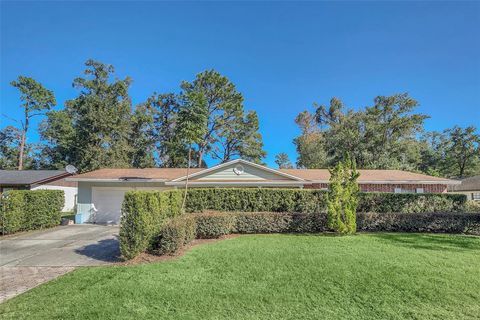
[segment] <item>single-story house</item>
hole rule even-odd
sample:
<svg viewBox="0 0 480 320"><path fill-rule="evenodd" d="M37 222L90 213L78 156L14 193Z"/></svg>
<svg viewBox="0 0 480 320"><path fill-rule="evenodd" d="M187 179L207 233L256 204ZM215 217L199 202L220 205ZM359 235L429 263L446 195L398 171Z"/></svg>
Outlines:
<svg viewBox="0 0 480 320"><path fill-rule="evenodd" d="M72 211L75 207L77 192L77 182L73 181L66 181L65 178L73 175L64 170L0 170L0 194L10 190L37 190L41 189L60 190L64 191L65 197L65 203L62 211Z"/></svg>
<svg viewBox="0 0 480 320"><path fill-rule="evenodd" d="M121 207L125 192L131 190L162 190L185 187L187 179L187 168L149 168L145 169L101 169L71 177L66 180L78 182L78 195L76 223L92 222L97 223L119 223L121 212ZM330 176L329 171L325 169L274 169L240 159L236 159L207 169L201 168L190 169L188 177L188 188L209 187L275 187L327 189ZM358 181L362 191L371 192L402 192L425 193L442 193L447 191L447 186L460 183L453 180L397 170L359 170L360 174Z"/></svg>
<svg viewBox="0 0 480 320"><path fill-rule="evenodd" d="M480 175L476 175L476 176L471 177L460 180L461 183L457 185L452 185L448 187L448 192L455 193L459 193L467 195L467 199L470 200L479 201L480 203Z"/></svg>

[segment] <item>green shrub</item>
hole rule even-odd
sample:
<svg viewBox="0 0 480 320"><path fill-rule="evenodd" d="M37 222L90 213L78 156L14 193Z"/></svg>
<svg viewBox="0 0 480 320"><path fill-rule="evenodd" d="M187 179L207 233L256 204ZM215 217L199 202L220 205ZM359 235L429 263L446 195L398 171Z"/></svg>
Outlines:
<svg viewBox="0 0 480 320"><path fill-rule="evenodd" d="M359 174L356 168L356 163L348 157L343 161L338 162L334 168L329 170L330 174L330 178L327 199L327 222L330 229L342 234L351 234L356 232L356 211L358 203L358 199L359 187L357 181Z"/></svg>
<svg viewBox="0 0 480 320"><path fill-rule="evenodd" d="M52 227L60 224L61 216L61 210L64 205L64 192L60 190L11 190L3 194L0 200L0 231L3 234L9 234L21 231L33 230Z"/></svg>
<svg viewBox="0 0 480 320"><path fill-rule="evenodd" d="M325 205L325 191L319 190L293 189L255 188L199 188L195 189L190 189L187 196L186 209L187 212L202 212L208 210L222 211L251 212L324 212L326 208Z"/></svg>
<svg viewBox="0 0 480 320"><path fill-rule="evenodd" d="M395 232L419 232L442 233L463 233L480 235L480 214L448 213L359 213L357 215L357 231L382 232L382 231Z"/></svg>
<svg viewBox="0 0 480 320"><path fill-rule="evenodd" d="M186 211L198 213L209 210L231 212L291 212L299 213L326 212L326 198L327 192L322 190L302 189L248 188L198 188L188 190L186 206ZM467 196L459 194L433 194L381 193L359 193L357 212L397 212L408 213L431 212L461 212Z"/></svg>
<svg viewBox="0 0 480 320"><path fill-rule="evenodd" d="M303 213L283 213L261 212L255 212L251 213L234 213L235 221L233 233L249 234L258 233L284 233L288 232L297 233L309 233L322 232L327 230L326 223L326 214L322 213L313 213L309 214Z"/></svg>
<svg viewBox="0 0 480 320"><path fill-rule="evenodd" d="M480 213L480 201L469 200L467 201L466 201L462 209L462 212L469 213Z"/></svg>
<svg viewBox="0 0 480 320"><path fill-rule="evenodd" d="M161 229L156 245L152 252L159 255L168 254L172 254L176 252L181 248L195 239L196 235L196 226L195 217L192 215L183 215L172 219L171 219L165 223Z"/></svg>
<svg viewBox="0 0 480 320"><path fill-rule="evenodd" d="M461 194L430 194L396 193L381 193L374 192L370 193L361 193L359 196L359 203L357 208L357 212L393 213L393 212L402 213L420 213L424 212L428 213L437 212L461 212L466 201L466 196Z"/></svg>
<svg viewBox="0 0 480 320"><path fill-rule="evenodd" d="M130 259L147 250L153 249L155 240L167 218L175 217L181 213L181 209L182 193L174 190L170 191L159 192L137 191L126 192L122 206L122 213L120 231L120 249L122 254L126 259Z"/></svg>
<svg viewBox="0 0 480 320"><path fill-rule="evenodd" d="M229 233L236 228L243 233L289 232L317 232L326 231L326 216L321 212L326 212L326 192L321 190L253 188L199 188L189 190L186 205L186 212L200 212L208 210L231 212L230 217L219 214L202 215L197 217L197 236L201 238L215 238ZM183 190L172 190L163 192L135 191L126 193L122 209L120 236L120 246L123 257L129 259L146 250L158 250L158 242L160 231L167 220L180 215L183 196ZM358 212L395 212L462 211L467 196L450 194L402 194L380 193L360 193L359 198ZM264 212L251 217L239 215L238 212ZM273 213L288 212L288 216L271 214Z"/></svg>
<svg viewBox="0 0 480 320"><path fill-rule="evenodd" d="M289 231L292 220L292 215L284 213L259 212L257 213L237 213L233 214L235 220L234 227L232 231L235 233L243 233L247 234L262 233L280 233Z"/></svg>
<svg viewBox="0 0 480 320"><path fill-rule="evenodd" d="M231 214L219 213L210 213L206 214L199 214L195 215L196 225L196 237L198 238L205 239L218 238L221 236L229 234L234 230L235 216Z"/></svg>

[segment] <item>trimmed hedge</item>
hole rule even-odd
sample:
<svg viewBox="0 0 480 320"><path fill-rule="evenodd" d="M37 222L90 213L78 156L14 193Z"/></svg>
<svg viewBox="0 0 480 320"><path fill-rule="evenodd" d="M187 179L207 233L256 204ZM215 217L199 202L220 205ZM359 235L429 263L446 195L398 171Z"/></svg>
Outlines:
<svg viewBox="0 0 480 320"><path fill-rule="evenodd" d="M169 220L163 225L155 245L153 252L160 255L167 254L171 254L177 252L181 248L195 239L196 235L196 223L193 215L184 215Z"/></svg>
<svg viewBox="0 0 480 320"><path fill-rule="evenodd" d="M361 193L359 196L359 203L357 208L357 212L395 213L417 213L448 212L461 212L467 200L466 196L461 194L435 194L391 193L375 193Z"/></svg>
<svg viewBox="0 0 480 320"><path fill-rule="evenodd" d="M186 212L202 212L206 210L244 212L292 212L299 213L326 212L326 191L309 189L285 189L263 188L198 188L188 190L186 206ZM430 212L461 212L466 202L466 196L461 194L450 194L376 193L359 193L359 203L356 212L380 212L384 213L391 212L411 213Z"/></svg>
<svg viewBox="0 0 480 320"><path fill-rule="evenodd" d="M305 213L312 212L324 212L326 208L326 192L322 190L292 189L253 188L197 188L188 190L186 206L186 212L202 212L206 210L225 211L258 212L301 212Z"/></svg>
<svg viewBox="0 0 480 320"><path fill-rule="evenodd" d="M33 230L52 227L60 224L61 218L61 211L64 205L64 192L61 190L11 190L3 194L0 200L0 232L3 234L9 234L21 231Z"/></svg>
<svg viewBox="0 0 480 320"><path fill-rule="evenodd" d="M231 233L308 232L319 232L326 231L326 214L309 214L313 212L326 212L326 191L320 190L296 189L246 188L199 188L189 190L186 205L186 212L202 212L207 210L232 212L228 215L215 213L196 217L196 237L201 238L214 238ZM179 247L183 233L192 229L188 226L167 220L181 214L181 206L184 194L182 190L159 191L134 191L126 193L123 203L120 234L120 246L122 255L129 260L144 251L173 252ZM466 203L466 196L459 194L403 194L381 193L360 193L359 198L358 212L377 212L388 213L395 212L411 214L425 212L460 212ZM245 215L237 212L256 212L254 216ZM163 241L162 234L167 235ZM289 212L280 215L281 212Z"/></svg>
<svg viewBox="0 0 480 320"><path fill-rule="evenodd" d="M416 232L439 233L460 233L480 235L480 214L472 213L416 213L412 214L398 213L357 213L357 231L382 232L382 231L393 232Z"/></svg>
<svg viewBox="0 0 480 320"><path fill-rule="evenodd" d="M302 213L283 213L261 212L257 212L255 213L236 213L233 215L235 218L233 233L249 234L260 233L311 233L327 231L327 219L326 214L320 213L314 213L310 214Z"/></svg>
<svg viewBox="0 0 480 320"><path fill-rule="evenodd" d="M326 214L320 213L309 214L301 213L280 213L264 212L242 213L228 213L217 212L211 213L188 214L169 220L162 229L158 237L157 247L151 252L158 254L173 254L194 239L196 229L196 238L218 238L232 233L243 234L276 233L316 233L328 231ZM480 235L480 214L443 213L357 213L357 230L372 232L417 232L440 233L459 233Z"/></svg>
<svg viewBox="0 0 480 320"><path fill-rule="evenodd" d="M218 238L221 236L229 234L234 230L235 218L232 214L218 213L209 213L207 214L203 214L195 215L196 227L196 237L198 238L205 239Z"/></svg>
<svg viewBox="0 0 480 320"><path fill-rule="evenodd" d="M163 225L168 218L173 218L181 213L182 193L174 190L170 191L159 192L139 191L131 191L126 193L123 201L120 231L120 249L123 256L128 259L131 259L140 253L152 249L155 241Z"/></svg>

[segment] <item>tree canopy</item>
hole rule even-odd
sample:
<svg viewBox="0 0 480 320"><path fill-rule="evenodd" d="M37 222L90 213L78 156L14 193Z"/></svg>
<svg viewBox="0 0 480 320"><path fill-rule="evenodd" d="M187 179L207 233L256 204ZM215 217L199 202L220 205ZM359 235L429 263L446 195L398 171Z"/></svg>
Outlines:
<svg viewBox="0 0 480 320"><path fill-rule="evenodd" d="M424 129L424 122L429 116L415 112L418 102L405 93L388 96L379 96L374 99L373 105L356 109L346 107L340 99L332 97L329 106L314 104L314 112L305 111L300 113L295 120L302 133L293 140L298 152L297 166L307 168L320 168L331 167L343 159L345 154L350 154L356 161L359 168L372 169L397 169L423 172L450 177L462 177L480 172L479 166L480 156L478 144L478 134L475 127L446 129L443 133L434 132L426 133Z"/></svg>

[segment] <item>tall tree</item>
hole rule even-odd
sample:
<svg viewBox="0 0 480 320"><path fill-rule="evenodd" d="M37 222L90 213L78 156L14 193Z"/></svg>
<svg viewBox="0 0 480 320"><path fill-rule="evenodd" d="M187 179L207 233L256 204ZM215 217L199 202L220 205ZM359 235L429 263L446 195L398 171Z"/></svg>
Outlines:
<svg viewBox="0 0 480 320"><path fill-rule="evenodd" d="M77 143L75 130L70 113L65 110L54 111L54 110L46 113L46 119L39 125L39 132L42 139L45 142L41 153L42 167L46 168L57 169L65 168L66 165L71 164L78 165L78 155L76 143Z"/></svg>
<svg viewBox="0 0 480 320"><path fill-rule="evenodd" d="M212 154L214 159L219 159L223 163L229 161L235 157L239 157L252 162L262 164L262 159L266 156L266 152L263 149L263 143L261 134L259 132L259 123L257 113L254 111L250 111L244 116L240 114L236 116L236 121L232 121L230 126L226 126L219 130L218 142L212 149Z"/></svg>
<svg viewBox="0 0 480 320"><path fill-rule="evenodd" d="M375 169L415 169L420 161L420 152L421 148L416 137L423 129L423 123L427 116L413 112L418 103L406 94L399 94L388 97L379 96L374 99L374 105L358 111L346 108L342 102L336 98L331 99L329 106L315 105L316 109L315 116L307 112L300 113L296 120L302 131L301 135L294 140L299 152L299 165L302 160L302 165L311 169L318 164L313 161L305 161L308 157L308 152L312 149L319 153L321 149L326 155L326 165L332 165L343 159L344 155L348 153L356 160L359 167Z"/></svg>
<svg viewBox="0 0 480 320"><path fill-rule="evenodd" d="M93 170L102 167L129 167L133 164L131 158L133 151L130 138L132 133L132 120L131 103L128 92L131 81L128 77L122 80L114 78L114 70L113 66L89 59L86 63L85 77L76 78L73 83L74 87L80 90L78 97L65 103L65 109L61 111L50 113L42 129L42 137L50 142L47 152L58 161L63 159L76 166L81 171ZM61 128L60 132L54 131L56 127Z"/></svg>
<svg viewBox="0 0 480 320"><path fill-rule="evenodd" d="M243 96L236 89L234 84L227 78L214 70L208 70L197 75L194 81L190 83L185 81L181 83L183 107L193 107L198 108L200 113L206 115L206 124L201 137L195 144L195 151L197 155L197 165L202 166L204 155L209 154L222 160L230 157L223 154L221 156L217 153L223 148L226 152L238 149L237 147L220 147L221 140L228 133L231 140L238 140L235 131L242 127L240 119L244 118ZM262 157L262 152L258 152L259 144L262 138L258 135L249 134L242 142L250 150L242 149L243 155L256 154L254 158ZM246 120L255 121L253 114Z"/></svg>
<svg viewBox="0 0 480 320"><path fill-rule="evenodd" d="M146 105L138 105L135 109L131 119L132 131L129 139L129 143L132 149L131 164L134 168L146 168L155 166L155 158L154 154L155 150L154 121L154 116L152 110Z"/></svg>
<svg viewBox="0 0 480 320"><path fill-rule="evenodd" d="M472 126L465 128L455 127L445 130L448 138L445 142L446 158L446 165L456 169L455 177L462 178L471 174L478 173L480 168L480 135L476 131L476 127Z"/></svg>
<svg viewBox="0 0 480 320"><path fill-rule="evenodd" d="M153 131L152 133L155 144L155 151L158 157L158 165L162 167L187 167L188 149L187 142L182 139L180 129L179 114L181 105L178 96L173 93L159 94L154 93L146 102L145 105L152 113L153 117Z"/></svg>
<svg viewBox="0 0 480 320"><path fill-rule="evenodd" d="M480 135L477 131L476 127L472 126L464 128L454 126L453 128L447 129L442 132L432 132L425 136L423 140L426 144L422 151L422 160L421 167L423 171L429 170L434 174L455 178L461 178L472 175L480 174Z"/></svg>
<svg viewBox="0 0 480 320"><path fill-rule="evenodd" d="M303 111L296 117L295 121L302 133L297 137L294 140L298 156L297 161L297 166L301 168L324 168L327 164L327 157L325 149L325 142L323 134L317 125L314 115L307 111Z"/></svg>
<svg viewBox="0 0 480 320"><path fill-rule="evenodd" d="M5 170L12 170L18 168L19 152L22 133L18 128L11 126L7 126L0 131L0 169Z"/></svg>
<svg viewBox="0 0 480 320"><path fill-rule="evenodd" d="M42 115L46 111L50 110L56 103L56 102L53 92L43 87L43 85L29 77L19 76L17 81L12 81L11 85L19 90L21 94L22 107L25 116L21 122L21 134L18 158L18 170L22 170L24 166L25 144L26 146L27 133L29 129L31 119L36 116Z"/></svg>
<svg viewBox="0 0 480 320"><path fill-rule="evenodd" d="M287 154L283 152L278 154L275 157L275 163L278 165L279 169L292 169L293 167L293 166Z"/></svg>

